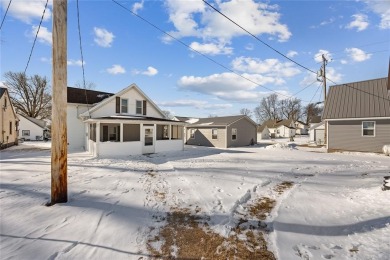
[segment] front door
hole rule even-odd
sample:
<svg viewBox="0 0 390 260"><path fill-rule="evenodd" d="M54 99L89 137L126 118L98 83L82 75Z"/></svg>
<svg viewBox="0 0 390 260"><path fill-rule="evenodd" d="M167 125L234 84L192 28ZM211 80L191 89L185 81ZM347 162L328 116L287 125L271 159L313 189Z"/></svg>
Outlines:
<svg viewBox="0 0 390 260"><path fill-rule="evenodd" d="M154 127L152 126L144 126L143 129L143 133L144 137L143 146L142 150L143 154L148 154L153 153L155 152L154 137Z"/></svg>

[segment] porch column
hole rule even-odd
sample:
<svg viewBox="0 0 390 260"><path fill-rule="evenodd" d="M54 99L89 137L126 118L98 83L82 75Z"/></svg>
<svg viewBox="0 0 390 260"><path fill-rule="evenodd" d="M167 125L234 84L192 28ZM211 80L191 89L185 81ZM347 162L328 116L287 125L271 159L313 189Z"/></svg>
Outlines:
<svg viewBox="0 0 390 260"><path fill-rule="evenodd" d="M100 122L97 122L96 125L96 146L95 155L97 156L99 155L99 151L100 137Z"/></svg>
<svg viewBox="0 0 390 260"><path fill-rule="evenodd" d="M171 140L171 136L172 130L171 129L172 125L171 124L167 125L169 126L168 129L168 134L169 140Z"/></svg>
<svg viewBox="0 0 390 260"><path fill-rule="evenodd" d="M120 142L123 142L123 125L125 124L121 123L120 124Z"/></svg>
<svg viewBox="0 0 390 260"><path fill-rule="evenodd" d="M143 123L140 123L140 140L142 144L143 145L144 145L144 141L143 128Z"/></svg>

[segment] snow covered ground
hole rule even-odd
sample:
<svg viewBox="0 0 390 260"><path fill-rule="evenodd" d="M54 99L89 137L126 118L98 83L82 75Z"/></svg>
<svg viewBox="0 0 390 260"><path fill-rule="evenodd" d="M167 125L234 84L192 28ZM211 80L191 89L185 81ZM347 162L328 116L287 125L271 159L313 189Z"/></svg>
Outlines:
<svg viewBox="0 0 390 260"><path fill-rule="evenodd" d="M267 197L276 200L276 205L264 221L269 232L266 238L268 245L278 259L390 259L390 191L381 191L383 177L390 175L390 156L360 153L339 153L327 154L323 148L300 147L293 143L284 143L279 140L276 144L262 144L252 147L221 149L187 146L183 152L179 152L111 159L93 158L86 153L71 153L68 158L68 203L55 205L50 207L44 206L50 199L50 147L49 143L27 142L0 152L1 173L0 178L0 259L146 259L151 255L146 246L149 236L165 224L165 215L174 208L189 209L192 213L205 215L210 228L217 233L226 237L232 232L232 228L248 210L247 205L259 198ZM286 181L294 183L293 187L281 194L275 193L275 186Z"/></svg>

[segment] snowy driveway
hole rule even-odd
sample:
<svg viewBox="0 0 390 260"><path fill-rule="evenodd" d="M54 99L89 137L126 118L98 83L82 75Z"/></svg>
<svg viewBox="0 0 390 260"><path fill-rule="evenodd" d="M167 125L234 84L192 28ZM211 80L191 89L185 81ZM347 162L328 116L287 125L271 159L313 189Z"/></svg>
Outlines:
<svg viewBox="0 0 390 260"><path fill-rule="evenodd" d="M276 206L265 220L269 233L266 237L269 246L278 259L389 259L390 251L390 191L381 191L383 176L390 175L390 158L381 155L367 154L328 154L319 149L298 148L294 149L281 145L264 147L260 146L223 150L201 147L188 147L182 152L114 159L91 158L85 153L70 153L68 160L68 175L69 203L48 207L44 206L50 195L50 154L49 150L29 149L12 149L1 151L0 200L1 213L0 242L0 259L147 259L150 255L146 247L148 237L164 224L166 213L173 208L184 208L196 213L208 216L207 220L212 231L228 237L233 226L248 209L244 206L257 198L266 197L276 199ZM286 181L294 182L294 186L279 196L275 191L275 186Z"/></svg>

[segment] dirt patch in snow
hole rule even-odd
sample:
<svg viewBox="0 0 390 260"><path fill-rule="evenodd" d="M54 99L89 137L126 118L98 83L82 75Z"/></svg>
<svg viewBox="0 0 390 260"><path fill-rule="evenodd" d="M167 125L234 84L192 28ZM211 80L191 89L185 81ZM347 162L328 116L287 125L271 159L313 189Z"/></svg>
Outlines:
<svg viewBox="0 0 390 260"><path fill-rule="evenodd" d="M293 182L289 181L285 181L275 186L274 191L276 191L279 195L281 194L288 189L290 189L294 184Z"/></svg>
<svg viewBox="0 0 390 260"><path fill-rule="evenodd" d="M267 197L262 197L254 204L249 207L249 212L251 217L255 217L259 219L260 220L265 220L274 207L276 203L276 201Z"/></svg>
<svg viewBox="0 0 390 260"><path fill-rule="evenodd" d="M148 240L147 244L147 248L151 255L157 258L168 259L214 259L218 260L227 259L276 259L272 252L268 251L266 242L261 232L252 228L244 230L240 228L239 223L232 231L230 236L226 238L212 231L202 217L191 214L189 209L175 209L167 215L167 224L160 230L158 235ZM159 248L154 247L159 244Z"/></svg>

